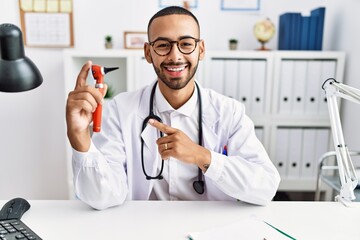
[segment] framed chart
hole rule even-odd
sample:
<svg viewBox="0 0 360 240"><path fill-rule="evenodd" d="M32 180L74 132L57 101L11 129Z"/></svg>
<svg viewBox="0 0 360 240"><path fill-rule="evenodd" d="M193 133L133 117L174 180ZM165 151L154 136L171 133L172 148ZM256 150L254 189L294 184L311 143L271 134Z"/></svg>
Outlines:
<svg viewBox="0 0 360 240"><path fill-rule="evenodd" d="M221 10L226 11L242 11L246 12L248 11L252 12L256 12L260 10L260 0L221 0Z"/></svg>
<svg viewBox="0 0 360 240"><path fill-rule="evenodd" d="M19 6L21 26L24 37L25 45L31 47L74 47L73 22L73 0L19 0Z"/></svg>

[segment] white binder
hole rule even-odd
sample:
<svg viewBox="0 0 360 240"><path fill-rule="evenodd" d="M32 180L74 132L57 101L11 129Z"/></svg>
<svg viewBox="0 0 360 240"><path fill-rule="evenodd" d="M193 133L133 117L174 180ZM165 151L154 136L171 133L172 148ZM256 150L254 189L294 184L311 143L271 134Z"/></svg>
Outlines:
<svg viewBox="0 0 360 240"><path fill-rule="evenodd" d="M264 129L263 131L263 127L255 127L255 134L260 141L264 144L263 133Z"/></svg>
<svg viewBox="0 0 360 240"><path fill-rule="evenodd" d="M325 153L329 151L330 141L330 129L328 128L318 128L316 131L316 139L315 158L315 162L316 166L315 173L313 174L317 174L318 169L318 165L320 157Z"/></svg>
<svg viewBox="0 0 360 240"><path fill-rule="evenodd" d="M321 75L321 68L322 62L320 61L315 60L311 60L309 61L308 62L308 68L306 81L305 102L305 113L311 115L318 114L319 106L319 94L321 87L320 83Z"/></svg>
<svg viewBox="0 0 360 240"><path fill-rule="evenodd" d="M255 60L253 61L252 76L253 74L252 81L251 102L251 113L254 114L263 114L264 112L265 100L265 95L266 73L266 61L264 60Z"/></svg>
<svg viewBox="0 0 360 240"><path fill-rule="evenodd" d="M302 129L300 128L290 128L289 131L288 153L288 157L287 162L288 160L287 169L287 177L292 179L296 179L300 177L300 167L302 155Z"/></svg>
<svg viewBox="0 0 360 240"><path fill-rule="evenodd" d="M238 78L237 99L245 105L247 113L251 113L251 107L250 103L251 99L251 94L252 74L252 61L250 60L242 60L242 59L238 61Z"/></svg>
<svg viewBox="0 0 360 240"><path fill-rule="evenodd" d="M224 95L237 99L237 94L238 74L238 60L234 59L224 60L224 85L223 87L224 91Z"/></svg>
<svg viewBox="0 0 360 240"><path fill-rule="evenodd" d="M292 86L294 81L293 77L294 67L294 61L292 60L283 60L282 62L281 60L280 74L279 89L280 87L278 103L279 102L278 108L278 112L281 114L286 114L290 113L291 109Z"/></svg>
<svg viewBox="0 0 360 240"><path fill-rule="evenodd" d="M317 129L315 128L307 128L303 129L302 150L302 155L300 172L301 178L315 178L316 176L316 167L317 167L315 155L317 142Z"/></svg>
<svg viewBox="0 0 360 240"><path fill-rule="evenodd" d="M278 128L276 131L276 150L275 155L274 164L278 170L280 175L282 178L286 178L287 172L288 159L289 141L289 129L287 128Z"/></svg>
<svg viewBox="0 0 360 240"><path fill-rule="evenodd" d="M336 61L334 60L326 60L322 61L322 65L320 79L319 84L320 88L319 95L319 113L322 114L328 114L328 109L325 92L324 91L321 87L325 80L329 78L336 78Z"/></svg>
<svg viewBox="0 0 360 240"><path fill-rule="evenodd" d="M304 114L305 108L305 87L307 75L307 69L308 65L307 61L303 60L297 60L295 61L294 61L293 82L293 86L291 96L291 113L295 115Z"/></svg>
<svg viewBox="0 0 360 240"><path fill-rule="evenodd" d="M220 59L212 59L211 62L211 67L210 84L209 88L210 88L218 92L219 93L223 94L224 90L223 88L224 84L224 60Z"/></svg>

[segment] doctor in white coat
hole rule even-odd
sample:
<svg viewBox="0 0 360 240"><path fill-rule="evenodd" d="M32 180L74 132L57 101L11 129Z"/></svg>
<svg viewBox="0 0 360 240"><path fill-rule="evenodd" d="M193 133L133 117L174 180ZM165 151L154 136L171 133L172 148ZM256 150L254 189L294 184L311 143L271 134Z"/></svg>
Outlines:
<svg viewBox="0 0 360 240"><path fill-rule="evenodd" d="M196 17L190 12L180 7L169 7L159 11L149 20L148 33L149 42L145 44L144 49L146 60L153 65L158 77L154 83L137 91L121 93L104 106L102 131L91 136L89 129L92 119L92 113L103 100L103 95L95 88L86 84L86 78L92 62L85 63L79 74L74 91L69 93L66 109L66 114L68 137L73 149L73 168L74 184L77 197L94 208L103 209L121 204L127 199L144 200L237 200L260 205L268 204L275 195L280 181L280 177L264 148L255 135L254 124L245 113L244 105L237 101L200 86L194 78L199 61L203 59L205 52L204 41L200 39L200 28Z"/></svg>

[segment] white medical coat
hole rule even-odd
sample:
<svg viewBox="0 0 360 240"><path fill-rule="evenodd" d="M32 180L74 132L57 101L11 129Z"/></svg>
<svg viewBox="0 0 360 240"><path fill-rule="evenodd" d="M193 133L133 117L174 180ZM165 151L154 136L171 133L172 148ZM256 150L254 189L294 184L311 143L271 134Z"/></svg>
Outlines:
<svg viewBox="0 0 360 240"><path fill-rule="evenodd" d="M150 94L153 84L134 92L125 92L118 95L111 101L104 105L103 120L101 133L94 134L89 152L83 153L73 150L73 169L75 193L84 202L97 209L102 209L121 204L127 199L140 200L148 200L152 190L155 180L146 180L141 166L141 137L144 141L144 163L149 175L153 176L157 175L160 157L156 143L158 132L152 126L148 126L142 131L143 120L149 115ZM254 124L245 113L244 105L237 101L219 94L211 90L200 87L202 102L203 143L205 148L211 151L211 164L204 175L206 200L239 200L255 204L264 205L271 201L277 190L280 180L279 174L262 145L255 135ZM226 145L228 149L228 156L222 155L221 150Z"/></svg>

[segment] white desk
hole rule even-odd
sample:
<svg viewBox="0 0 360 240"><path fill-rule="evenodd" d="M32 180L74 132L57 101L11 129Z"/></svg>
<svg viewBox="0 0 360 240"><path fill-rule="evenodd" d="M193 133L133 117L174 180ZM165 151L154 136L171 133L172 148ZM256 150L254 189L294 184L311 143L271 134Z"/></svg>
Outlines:
<svg viewBox="0 0 360 240"><path fill-rule="evenodd" d="M273 202L265 207L255 206L238 202L193 202L179 201L175 202L159 201L138 201L126 202L124 205L101 211L94 210L79 201L58 201L28 200L32 207L23 215L22 220L44 240L76 239L85 240L100 239L117 239L184 240L187 232L202 231L214 227L225 225L244 219L251 215L255 215L268 222L298 239L305 240L323 239L325 240L360 239L360 202L357 208L347 208L336 202ZM0 201L1 206L7 201Z"/></svg>

